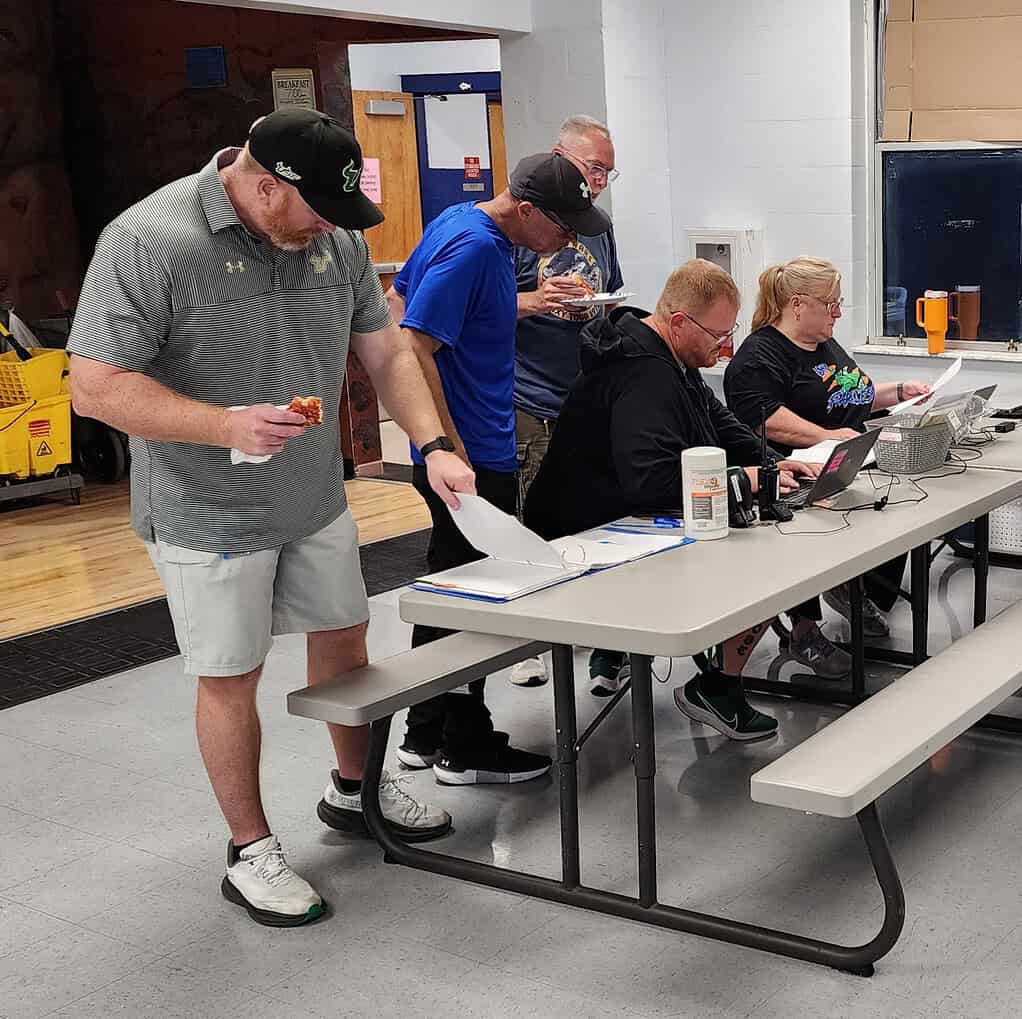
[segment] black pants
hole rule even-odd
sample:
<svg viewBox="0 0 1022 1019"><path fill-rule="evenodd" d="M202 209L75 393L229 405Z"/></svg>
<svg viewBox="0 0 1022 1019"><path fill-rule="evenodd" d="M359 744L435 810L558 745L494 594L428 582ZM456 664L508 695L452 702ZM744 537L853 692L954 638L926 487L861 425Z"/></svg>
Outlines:
<svg viewBox="0 0 1022 1019"><path fill-rule="evenodd" d="M461 751L477 749L486 745L492 738L493 724L484 700L485 678L469 684L470 693L446 693L414 706L408 712L408 727L405 742L411 749L424 752L444 748L454 758ZM425 467L414 466L412 483L429 507L433 527L427 557L430 572L442 571L483 558L482 554L470 545L455 524L447 507L429 486ZM515 514L517 510L518 486L517 474L475 468L477 493L505 512ZM455 631L429 626L417 625L413 628L412 647L418 647L449 635Z"/></svg>
<svg viewBox="0 0 1022 1019"><path fill-rule="evenodd" d="M864 577L864 594L871 599L880 611L886 613L891 611L896 603L908 556L903 554L873 570L866 573ZM788 615L794 619L805 618L819 621L823 618L820 598L812 598L790 610Z"/></svg>

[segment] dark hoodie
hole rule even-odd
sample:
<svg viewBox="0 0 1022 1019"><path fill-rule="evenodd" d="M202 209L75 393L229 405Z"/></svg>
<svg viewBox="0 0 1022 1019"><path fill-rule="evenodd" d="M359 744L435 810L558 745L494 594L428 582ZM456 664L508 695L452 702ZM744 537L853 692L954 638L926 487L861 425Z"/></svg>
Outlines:
<svg viewBox="0 0 1022 1019"><path fill-rule="evenodd" d="M725 449L729 465L754 466L760 462L759 438L716 398L697 370L683 368L658 334L640 321L649 314L635 308L622 307L587 327L581 334L581 372L562 409L547 453L525 501L525 524L547 538L572 534L636 512L676 511L682 506L681 453L691 446L716 446Z"/></svg>

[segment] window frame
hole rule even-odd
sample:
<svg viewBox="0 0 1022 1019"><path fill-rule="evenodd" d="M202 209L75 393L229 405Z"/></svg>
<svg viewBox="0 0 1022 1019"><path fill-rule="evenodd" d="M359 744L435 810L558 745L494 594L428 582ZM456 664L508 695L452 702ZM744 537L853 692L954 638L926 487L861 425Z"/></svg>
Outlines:
<svg viewBox="0 0 1022 1019"><path fill-rule="evenodd" d="M881 128L884 112L880 101L883 91L885 0L876 0L866 21L866 134L867 225L866 280L866 346L882 348L888 353L894 348L907 350L926 350L927 342L924 337L891 337L884 335L883 291L885 274L884 251L884 153L892 151L961 151L1022 149L1022 142L985 142L963 141L945 142L881 141ZM945 350L984 355L996 354L1005 360L1022 363L1022 343L1019 338L995 341L953 339L948 337Z"/></svg>

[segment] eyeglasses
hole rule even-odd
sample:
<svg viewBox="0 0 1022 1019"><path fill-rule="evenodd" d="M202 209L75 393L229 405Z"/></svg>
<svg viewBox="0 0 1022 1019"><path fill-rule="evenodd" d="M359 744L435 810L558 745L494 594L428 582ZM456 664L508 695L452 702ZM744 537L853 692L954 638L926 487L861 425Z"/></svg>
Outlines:
<svg viewBox="0 0 1022 1019"><path fill-rule="evenodd" d="M824 305L830 315L834 315L836 310L842 310L845 306L845 300L843 297L833 301L825 301L812 295L804 294L798 294L795 296L810 298Z"/></svg>
<svg viewBox="0 0 1022 1019"><path fill-rule="evenodd" d="M615 181L620 177L620 172L615 168L609 168L598 162L587 160L582 157L577 153L562 147L561 150L575 159L584 166L587 172L592 178L610 183Z"/></svg>
<svg viewBox="0 0 1022 1019"><path fill-rule="evenodd" d="M738 326L737 324L730 330L724 333L720 333L713 331L702 325L697 319L683 311L685 318L693 323L710 336L716 341L722 343L733 339L738 331Z"/></svg>
<svg viewBox="0 0 1022 1019"><path fill-rule="evenodd" d="M577 230L566 223L558 216L554 213L544 208L537 207L543 215L546 218L561 230L574 239L577 235Z"/></svg>

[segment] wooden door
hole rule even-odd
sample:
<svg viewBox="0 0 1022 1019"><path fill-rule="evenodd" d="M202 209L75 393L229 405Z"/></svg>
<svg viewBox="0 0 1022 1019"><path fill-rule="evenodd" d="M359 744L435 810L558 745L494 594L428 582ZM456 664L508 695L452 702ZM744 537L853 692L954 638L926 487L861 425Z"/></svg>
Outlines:
<svg viewBox="0 0 1022 1019"><path fill-rule="evenodd" d="M384 223L366 232L366 237L374 263L404 262L422 237L422 220L413 95L378 91L352 91L355 133L363 150L363 157L379 159L382 200L380 204L386 218ZM405 108L404 116L366 114L367 102L373 99L382 99L400 102Z"/></svg>
<svg viewBox="0 0 1022 1019"><path fill-rule="evenodd" d="M502 193L508 187L508 173L503 112L501 102L490 102L488 106L488 114L494 196Z"/></svg>

